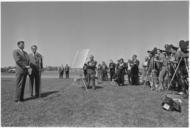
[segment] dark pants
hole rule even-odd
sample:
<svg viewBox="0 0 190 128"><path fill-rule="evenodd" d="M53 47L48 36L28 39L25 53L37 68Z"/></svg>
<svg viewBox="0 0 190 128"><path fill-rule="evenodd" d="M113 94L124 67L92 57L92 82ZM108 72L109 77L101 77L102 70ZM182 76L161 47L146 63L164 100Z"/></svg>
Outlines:
<svg viewBox="0 0 190 128"><path fill-rule="evenodd" d="M35 96L38 96L36 97L40 96L40 82L41 76L39 71L32 71L31 75L29 75L30 79L30 80L29 84L30 82L29 87L31 96L33 96L33 92L34 82L35 80Z"/></svg>
<svg viewBox="0 0 190 128"><path fill-rule="evenodd" d="M102 76L102 80L104 81L108 80L108 78L107 71L104 71L103 69Z"/></svg>
<svg viewBox="0 0 190 128"><path fill-rule="evenodd" d="M59 79L63 79L63 72L59 72Z"/></svg>
<svg viewBox="0 0 190 128"><path fill-rule="evenodd" d="M115 71L114 70L110 70L110 80L112 81L113 78L115 74Z"/></svg>
<svg viewBox="0 0 190 128"><path fill-rule="evenodd" d="M69 71L66 71L66 79L69 79Z"/></svg>
<svg viewBox="0 0 190 128"><path fill-rule="evenodd" d="M93 71L88 71L87 74L87 87L90 87L90 83L92 82L92 88L93 86L95 90L95 76L96 72L92 70Z"/></svg>
<svg viewBox="0 0 190 128"><path fill-rule="evenodd" d="M116 79L115 80L120 87L120 85L123 86L124 84L124 75L125 75L123 71L124 70L118 70L116 74Z"/></svg>
<svg viewBox="0 0 190 128"><path fill-rule="evenodd" d="M131 68L131 79L132 85L138 85L139 83L139 78L138 74L139 70L138 71L138 66L135 65L135 66Z"/></svg>
<svg viewBox="0 0 190 128"><path fill-rule="evenodd" d="M185 66L186 65L180 65L178 71L177 72L179 87L179 91L183 91L184 93L188 93L186 92L188 89L188 79L187 81L188 76L188 72Z"/></svg>
<svg viewBox="0 0 190 128"><path fill-rule="evenodd" d="M124 75L123 72L120 76L120 85L124 86Z"/></svg>
<svg viewBox="0 0 190 128"><path fill-rule="evenodd" d="M24 92L27 75L27 72L23 72L21 73L16 73L16 92L15 101L22 101L24 98Z"/></svg>
<svg viewBox="0 0 190 128"><path fill-rule="evenodd" d="M139 75L133 74L132 77L132 85L138 85L139 80L137 79L139 79L138 76Z"/></svg>

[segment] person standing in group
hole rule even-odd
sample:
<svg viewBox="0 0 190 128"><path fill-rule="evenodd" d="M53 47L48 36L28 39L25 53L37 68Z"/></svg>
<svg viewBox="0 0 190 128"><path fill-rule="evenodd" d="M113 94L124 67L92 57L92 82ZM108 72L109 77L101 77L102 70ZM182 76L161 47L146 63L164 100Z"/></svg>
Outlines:
<svg viewBox="0 0 190 128"><path fill-rule="evenodd" d="M147 79L147 75L148 65L149 58L147 57L145 57L145 60L143 64L143 68L142 79L142 84L146 84L145 83Z"/></svg>
<svg viewBox="0 0 190 128"><path fill-rule="evenodd" d="M102 82L102 65L100 64L98 64L97 70L98 82Z"/></svg>
<svg viewBox="0 0 190 128"><path fill-rule="evenodd" d="M116 67L114 62L112 61L114 60L110 60L109 66L110 80L111 82L114 77L115 73L115 69Z"/></svg>
<svg viewBox="0 0 190 128"><path fill-rule="evenodd" d="M68 64L66 64L65 69L66 79L69 79L70 67L69 68Z"/></svg>
<svg viewBox="0 0 190 128"><path fill-rule="evenodd" d="M13 57L15 61L16 65L16 91L15 102L19 103L20 102L24 100L24 92L25 86L28 70L30 68L29 63L29 58L27 52L24 51L24 41L18 41L17 43L18 49L14 50L13 53Z"/></svg>
<svg viewBox="0 0 190 128"><path fill-rule="evenodd" d="M127 63L128 67L127 71L128 79L128 84L132 84L131 79L131 71L132 61L129 59Z"/></svg>
<svg viewBox="0 0 190 128"><path fill-rule="evenodd" d="M61 68L60 66L58 70L59 74L59 79L63 79L64 69L63 65L61 65Z"/></svg>
<svg viewBox="0 0 190 128"><path fill-rule="evenodd" d="M161 69L158 75L158 78L159 82L158 80L159 86L155 89L159 91L166 89L166 86L164 85L165 79L166 75L167 77L168 70L169 56L168 55L164 55L164 54L159 52L159 58L154 60L156 61L155 62L162 64L161 65Z"/></svg>
<svg viewBox="0 0 190 128"><path fill-rule="evenodd" d="M40 97L41 93L41 73L43 69L43 61L42 56L41 54L37 52L37 47L36 45L32 45L31 47L32 53L29 54L29 58L30 66L32 69L32 71L30 75L29 73L30 83L29 81L30 85L29 83L31 97L33 97L34 96L33 93L33 88L34 82L35 80L35 97Z"/></svg>
<svg viewBox="0 0 190 128"><path fill-rule="evenodd" d="M98 63L94 60L94 56L92 55L91 54L89 58L91 59L87 62L87 88L91 87L90 86L91 81L92 83L92 89L93 87L95 91L96 88L95 85L95 81L96 69L96 65Z"/></svg>
<svg viewBox="0 0 190 128"><path fill-rule="evenodd" d="M122 57L119 61L119 63L117 65L117 69L115 81L118 85L119 86L124 86L125 79L124 78L127 68L127 66L124 62L124 60Z"/></svg>
<svg viewBox="0 0 190 128"><path fill-rule="evenodd" d="M104 81L108 80L108 76L107 72L108 68L105 62L103 60L102 65L102 80Z"/></svg>
<svg viewBox="0 0 190 128"><path fill-rule="evenodd" d="M138 69L139 64L139 60L137 60L137 55L133 55L132 57L132 61L131 74L132 85L138 85L139 83L139 67Z"/></svg>
<svg viewBox="0 0 190 128"><path fill-rule="evenodd" d="M87 66L86 62L83 66L83 72L85 80L87 80Z"/></svg>

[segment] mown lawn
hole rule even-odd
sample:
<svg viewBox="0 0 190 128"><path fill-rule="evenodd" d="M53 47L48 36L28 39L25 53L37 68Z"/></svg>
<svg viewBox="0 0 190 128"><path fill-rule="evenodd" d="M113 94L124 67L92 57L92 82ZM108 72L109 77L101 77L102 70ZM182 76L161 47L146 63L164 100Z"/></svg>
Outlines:
<svg viewBox="0 0 190 128"><path fill-rule="evenodd" d="M98 89L96 90L89 89L88 92L81 88L81 84L73 84L73 81L71 79L67 80L65 79L61 80L53 78L46 78L42 79L42 98L38 99L32 99L29 97L28 80L26 84L25 95L26 101L20 104L13 103L15 92L14 78L1 78L1 120L2 126L80 126L84 127L89 126L115 126L119 127L126 126L124 127L131 126L137 127L139 126L176 127L174 126L187 127L188 125L188 99L182 99L182 113L174 112L170 112L166 111L161 108L161 97L164 93L159 93L152 91L147 87L143 86L125 86L119 87L112 84L108 81L98 85Z"/></svg>

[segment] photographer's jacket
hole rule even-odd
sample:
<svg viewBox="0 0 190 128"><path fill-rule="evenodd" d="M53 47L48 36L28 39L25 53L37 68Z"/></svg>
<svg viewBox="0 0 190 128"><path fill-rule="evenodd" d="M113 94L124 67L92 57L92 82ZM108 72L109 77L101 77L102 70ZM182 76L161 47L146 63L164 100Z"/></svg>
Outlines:
<svg viewBox="0 0 190 128"><path fill-rule="evenodd" d="M88 61L87 64L87 73L89 73L90 74L95 72L97 62L93 60L92 61Z"/></svg>

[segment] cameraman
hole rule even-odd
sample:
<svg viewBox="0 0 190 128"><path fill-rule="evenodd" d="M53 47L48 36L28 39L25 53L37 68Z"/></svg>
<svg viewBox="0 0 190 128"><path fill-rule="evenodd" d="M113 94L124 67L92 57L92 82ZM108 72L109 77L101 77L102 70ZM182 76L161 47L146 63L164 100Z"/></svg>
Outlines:
<svg viewBox="0 0 190 128"><path fill-rule="evenodd" d="M147 74L147 78L151 88L151 90L154 90L157 83L158 83L158 78L157 80L158 74L158 68L156 60L158 59L157 50L156 46L152 51L148 51L149 55L148 67Z"/></svg>
<svg viewBox="0 0 190 128"><path fill-rule="evenodd" d="M185 95L187 94L186 90L188 89L188 85L185 80L187 80L188 74L188 70L186 66L187 66L186 61L185 61L188 57L189 56L187 52L186 54L185 52L182 47L181 47L176 50L176 49L177 48L173 47L172 46L171 51L175 58L175 61L173 61L174 63L179 64L179 68L174 70L178 70L176 72L177 82L179 86L178 87L178 91L180 91L179 95L180 94ZM180 43L184 41L180 41L179 44L180 47Z"/></svg>
<svg viewBox="0 0 190 128"><path fill-rule="evenodd" d="M91 54L89 58L91 59L87 62L87 88L91 87L90 86L91 81L92 83L92 87L95 91L96 88L95 83L96 67L97 61L94 60L94 56L92 55Z"/></svg>
<svg viewBox="0 0 190 128"><path fill-rule="evenodd" d="M168 72L168 66L169 56L166 54L160 52L160 49L158 53L159 53L159 59L155 60L156 61L159 63L160 67L160 72L158 73L159 81L159 85L158 89L159 91L164 89L165 88L166 88L164 84L166 76Z"/></svg>

